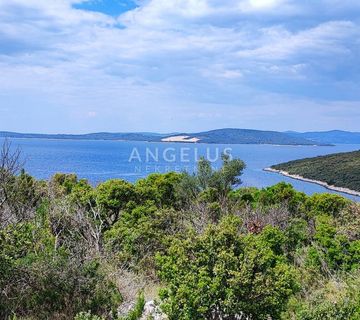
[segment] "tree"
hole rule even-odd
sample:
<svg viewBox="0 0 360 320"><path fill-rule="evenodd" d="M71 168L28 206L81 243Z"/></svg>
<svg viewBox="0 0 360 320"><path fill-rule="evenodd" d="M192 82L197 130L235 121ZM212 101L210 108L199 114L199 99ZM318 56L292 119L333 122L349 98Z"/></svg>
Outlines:
<svg viewBox="0 0 360 320"><path fill-rule="evenodd" d="M167 283L167 287L161 293L163 308L168 315L170 319L186 320L209 319L235 319L240 316L258 319L279 318L281 312L285 309L288 299L297 289L294 269L287 265L283 254L280 248L284 238L279 230L268 228L264 234L243 236L238 233L241 222L238 218L227 217L218 225L210 225L202 235L193 235L183 240L174 240L173 244L165 255L157 255L157 261L160 277Z"/></svg>
<svg viewBox="0 0 360 320"><path fill-rule="evenodd" d="M6 139L3 144L0 153L0 212L3 210L6 203L12 196L13 186L15 177L20 171L22 167L21 158L21 154L20 149L13 149L11 143Z"/></svg>
<svg viewBox="0 0 360 320"><path fill-rule="evenodd" d="M75 203L80 206L90 209L95 206L95 194L92 187L87 180L83 179L82 179L76 183L71 189L70 198L73 203Z"/></svg>
<svg viewBox="0 0 360 320"><path fill-rule="evenodd" d="M96 244L91 240L92 236L91 227L86 216L79 213L73 214L67 213L67 208L43 208L44 212L32 221L11 224L0 231L0 318L5 319L14 314L27 319L72 319L78 312L91 310L94 314L107 316L111 313L115 313L117 305L121 302L121 296L115 283L104 267L104 261L96 248Z"/></svg>
<svg viewBox="0 0 360 320"><path fill-rule="evenodd" d="M6 226L11 223L24 221L33 218L35 213L35 208L43 195L42 183L36 180L25 172L23 165L20 149L15 149L8 140L5 140L0 153L0 226Z"/></svg>
<svg viewBox="0 0 360 320"><path fill-rule="evenodd" d="M104 235L107 249L117 256L118 260L128 265L141 268L145 273L154 274L154 257L157 252L163 252L168 247L169 239L180 233L183 229L180 212L170 208L158 209L152 202L148 202L141 206L136 206L131 210L125 210L119 220L110 230L106 231Z"/></svg>
<svg viewBox="0 0 360 320"><path fill-rule="evenodd" d="M341 211L350 205L351 201L339 195L335 194L329 194L323 193L325 194L315 194L308 198L304 204L304 210L310 217L323 214L330 215L334 217L338 217Z"/></svg>
<svg viewBox="0 0 360 320"><path fill-rule="evenodd" d="M222 159L223 163L221 168L217 170L212 169L211 162L202 157L198 162L196 174L192 175L184 172L183 178L179 185L180 192L182 199L193 199L200 193L210 189L215 191L215 197L217 201L224 201L230 191L241 183L241 179L239 178L246 166L244 162L238 159L232 159L227 155L223 154Z"/></svg>
<svg viewBox="0 0 360 320"><path fill-rule="evenodd" d="M282 182L272 186L268 187L261 190L256 193L256 202L258 206L277 206L285 204L293 215L298 215L301 211L301 209L308 197L304 193L296 191L292 185L284 182Z"/></svg>
<svg viewBox="0 0 360 320"><path fill-rule="evenodd" d="M110 180L103 183L98 186L95 191L95 200L97 205L102 209L104 222L106 220L106 227L109 227L115 223L119 218L121 210L125 209L126 205L131 201L134 201L136 198L134 187L132 184L123 180Z"/></svg>
<svg viewBox="0 0 360 320"><path fill-rule="evenodd" d="M314 244L309 255L309 262L314 265L312 266L324 268L328 271L339 270L339 269L348 271L352 269L358 269L360 262L360 240L350 241L344 234L339 234L333 217L329 215L320 215L316 217L315 224Z"/></svg>
<svg viewBox="0 0 360 320"><path fill-rule="evenodd" d="M154 201L158 207L179 207L179 201L177 191L177 187L181 179L181 175L177 173L171 172L164 174L152 174L147 177L136 182L135 185L136 198L137 202L142 203L146 202L148 200Z"/></svg>
<svg viewBox="0 0 360 320"><path fill-rule="evenodd" d="M74 186L78 183L78 179L76 175L74 174L70 174L56 173L51 179L49 184L51 188L55 195L56 196L61 197L59 196L69 195L71 192Z"/></svg>

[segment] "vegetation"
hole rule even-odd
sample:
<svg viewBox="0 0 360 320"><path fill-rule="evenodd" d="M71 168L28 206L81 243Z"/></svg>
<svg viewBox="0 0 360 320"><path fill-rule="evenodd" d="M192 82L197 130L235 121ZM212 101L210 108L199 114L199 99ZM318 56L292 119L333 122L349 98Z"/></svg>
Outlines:
<svg viewBox="0 0 360 320"><path fill-rule="evenodd" d="M273 166L271 167L274 169L288 172L289 174L302 176L302 177L314 180L325 182L330 185L338 187L341 187L360 192L360 151L356 151L352 152L334 154L312 158L297 160Z"/></svg>
<svg viewBox="0 0 360 320"><path fill-rule="evenodd" d="M90 320L151 319L143 312L146 301L155 300L169 320L232 319L360 319L360 206L338 195L322 194L308 196L293 189L291 185L283 183L264 189L236 188L241 182L239 178L245 166L242 161L223 156L223 167L215 172L207 161L200 160L196 174L156 174L132 184L121 180L111 180L94 187L73 175L57 174L49 181L37 181L21 170L18 153L5 143L0 163L0 319L65 319Z"/></svg>

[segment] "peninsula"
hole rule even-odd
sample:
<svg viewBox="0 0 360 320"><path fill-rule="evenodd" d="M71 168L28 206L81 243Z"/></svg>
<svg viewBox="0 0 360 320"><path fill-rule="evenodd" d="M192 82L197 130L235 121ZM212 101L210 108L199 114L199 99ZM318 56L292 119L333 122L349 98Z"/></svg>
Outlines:
<svg viewBox="0 0 360 320"><path fill-rule="evenodd" d="M329 155L292 161L272 166L263 170L278 173L291 178L318 184L335 191L342 192L353 195L360 196L360 150L352 152L332 154Z"/></svg>

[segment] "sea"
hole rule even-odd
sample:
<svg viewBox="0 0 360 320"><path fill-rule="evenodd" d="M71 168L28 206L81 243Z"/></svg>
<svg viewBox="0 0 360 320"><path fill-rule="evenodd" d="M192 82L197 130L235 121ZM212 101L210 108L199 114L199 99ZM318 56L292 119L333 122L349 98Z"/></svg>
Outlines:
<svg viewBox="0 0 360 320"><path fill-rule="evenodd" d="M56 173L75 173L80 178L86 179L94 186L109 179L122 179L134 182L152 173L164 173L172 171L180 172L185 171L194 172L198 158L203 157L211 161L213 168L217 169L221 167L221 156L224 152L233 158L239 158L245 162L246 168L241 178L242 186L264 188L283 181L290 183L298 190L310 195L316 193L337 193L360 203L360 197L345 194L329 190L319 185L293 179L262 170L272 165L293 160L341 152L360 150L360 145L343 144L332 146L292 146L249 144L233 145L174 143L135 142L123 141L83 140L18 139L11 139L12 148L17 148L21 150L25 170L33 176L39 179L48 179Z"/></svg>

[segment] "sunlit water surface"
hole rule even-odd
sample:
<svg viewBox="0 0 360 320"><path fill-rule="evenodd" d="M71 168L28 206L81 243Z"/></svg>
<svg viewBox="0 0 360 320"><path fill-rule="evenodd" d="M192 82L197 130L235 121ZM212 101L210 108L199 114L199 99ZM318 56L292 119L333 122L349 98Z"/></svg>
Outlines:
<svg viewBox="0 0 360 320"><path fill-rule="evenodd" d="M310 194L321 192L332 192L318 185L292 179L273 173L263 171L263 169L272 165L292 160L318 156L333 153L360 150L360 145L314 146L287 146L265 145L220 145L165 143L110 141L49 140L37 139L11 139L12 145L20 148L25 159L25 168L32 175L39 179L49 179L55 172L75 173L81 178L86 178L94 185L106 180L116 178L124 179L133 182L154 172L181 171L185 170L192 171L199 157L204 156L214 161L212 165L216 168L220 166L220 154L224 151L230 152L233 157L237 157L243 160L247 166L242 178L244 186L266 187L284 181L291 183L298 190ZM343 194L352 200L360 201L360 197Z"/></svg>

